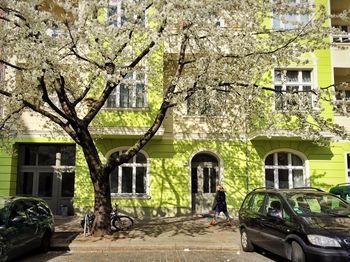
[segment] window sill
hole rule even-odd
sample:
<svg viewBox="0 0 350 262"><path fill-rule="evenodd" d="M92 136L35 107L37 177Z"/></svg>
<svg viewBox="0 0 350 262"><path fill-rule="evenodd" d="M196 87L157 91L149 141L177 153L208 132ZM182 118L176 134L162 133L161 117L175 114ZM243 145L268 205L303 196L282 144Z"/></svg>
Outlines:
<svg viewBox="0 0 350 262"><path fill-rule="evenodd" d="M294 109L273 109L274 112L279 113L286 113L291 112L289 113L302 112L307 112L307 110L302 109L298 110ZM320 111L322 110L318 107L313 107L312 110L318 112L316 111Z"/></svg>
<svg viewBox="0 0 350 262"><path fill-rule="evenodd" d="M124 108L120 108L114 107L116 108L108 107L104 107L103 110L109 111L113 111L130 112L144 112L149 111L149 107L134 107Z"/></svg>
<svg viewBox="0 0 350 262"><path fill-rule="evenodd" d="M111 193L111 198L114 199L118 198L119 199L151 199L151 196L150 196L146 194L121 194Z"/></svg>
<svg viewBox="0 0 350 262"><path fill-rule="evenodd" d="M183 115L182 118L187 119L185 118L190 119L201 119L216 118L227 118L227 116L223 115Z"/></svg>

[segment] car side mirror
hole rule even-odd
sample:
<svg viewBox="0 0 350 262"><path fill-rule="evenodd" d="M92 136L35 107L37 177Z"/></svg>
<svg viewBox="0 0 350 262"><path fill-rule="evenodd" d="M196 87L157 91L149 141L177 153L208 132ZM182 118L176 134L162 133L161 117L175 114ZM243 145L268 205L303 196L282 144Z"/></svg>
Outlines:
<svg viewBox="0 0 350 262"><path fill-rule="evenodd" d="M23 223L26 219L22 216L17 216L15 217L11 220L14 224L16 224Z"/></svg>

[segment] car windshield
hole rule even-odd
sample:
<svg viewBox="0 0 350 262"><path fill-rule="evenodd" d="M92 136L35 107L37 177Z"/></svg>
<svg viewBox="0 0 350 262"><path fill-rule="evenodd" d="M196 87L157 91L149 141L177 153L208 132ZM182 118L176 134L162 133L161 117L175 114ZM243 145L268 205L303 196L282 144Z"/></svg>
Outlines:
<svg viewBox="0 0 350 262"><path fill-rule="evenodd" d="M319 193L301 192L291 193L287 194L287 200L292 207L296 214L302 216L350 216L350 205L343 200L337 197L330 194Z"/></svg>

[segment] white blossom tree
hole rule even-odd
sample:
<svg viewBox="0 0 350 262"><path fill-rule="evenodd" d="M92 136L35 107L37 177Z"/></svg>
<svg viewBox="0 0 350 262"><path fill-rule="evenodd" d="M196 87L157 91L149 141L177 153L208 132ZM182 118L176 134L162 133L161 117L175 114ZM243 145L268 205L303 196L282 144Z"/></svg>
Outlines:
<svg viewBox="0 0 350 262"><path fill-rule="evenodd" d="M157 132L170 108L182 108L190 101L194 111L212 109L208 115L208 123L215 122L212 126L225 126L226 135L232 136L262 130L293 129L314 134L325 129L335 128L331 123L309 107L301 105L308 110L285 110L283 114L272 109L271 105L277 93L288 99L295 99L294 106L300 106L303 100L299 92L286 92L273 89L267 73L277 66L308 63L308 55L316 50L328 47L327 9L320 5L316 6L305 3L288 5L287 1L225 0L218 1L208 0L127 0L117 1L3 0L0 3L0 63L6 67L6 77L0 84L0 94L5 110L1 124L3 138L16 128L18 118L24 110L30 110L49 120L55 127L65 131L83 151L89 171L94 190L94 206L95 220L93 230L94 235L111 234L109 218L111 207L109 176L113 169L133 157ZM135 68L146 63L152 54L158 54L163 58L152 64L154 74L164 74L164 85L157 88L162 92L162 101L152 124L144 135L124 153L105 162L100 158L90 127L116 86L124 82ZM309 90L318 98L330 98L331 93ZM281 120L295 119L293 126L281 126ZM225 112L225 121L215 119L216 111ZM197 105L196 100L207 101L208 108ZM286 26L273 29L272 24L276 21ZM288 13L305 19L288 19Z"/></svg>

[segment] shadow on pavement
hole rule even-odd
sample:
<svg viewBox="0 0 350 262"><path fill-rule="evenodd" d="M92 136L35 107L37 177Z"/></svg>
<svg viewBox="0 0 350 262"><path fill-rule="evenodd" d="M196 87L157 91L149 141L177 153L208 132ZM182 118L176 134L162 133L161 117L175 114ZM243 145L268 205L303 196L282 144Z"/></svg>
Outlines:
<svg viewBox="0 0 350 262"><path fill-rule="evenodd" d="M197 237L203 235L210 234L214 232L229 231L237 231L237 223L233 223L233 225L227 225L225 220L219 220L217 225L213 226L209 225L210 218L202 217L194 217L190 217L172 218L166 218L159 220L143 221L135 225L130 236L128 237L132 238L142 238L143 236L152 237L156 238L157 237L165 234L171 237L174 236L181 235L193 237Z"/></svg>

